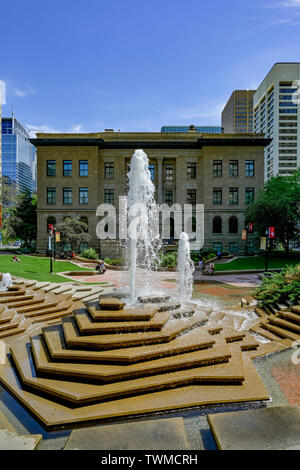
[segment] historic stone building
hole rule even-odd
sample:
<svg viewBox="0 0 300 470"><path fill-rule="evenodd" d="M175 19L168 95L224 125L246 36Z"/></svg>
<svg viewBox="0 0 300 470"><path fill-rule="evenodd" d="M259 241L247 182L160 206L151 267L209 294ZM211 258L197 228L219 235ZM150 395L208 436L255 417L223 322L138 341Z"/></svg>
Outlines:
<svg viewBox="0 0 300 470"><path fill-rule="evenodd" d="M159 204L204 204L205 214L205 240L204 249L242 254L258 251L258 242L253 234L249 234L246 241L242 239L242 231L245 227L244 211L264 183L264 148L270 141L261 134L202 134L192 130L185 133L126 133L107 130L106 132L89 134L39 134L31 141L37 148L38 214L38 229L37 252L45 252L48 244L48 223L59 223L67 216L81 216L88 224L88 232L93 236L89 245L99 251L102 257L108 256L113 257L120 253L118 240L99 241L96 235L96 226L99 220L96 214L97 207L104 203L114 204L118 213L119 196L126 194L126 176L130 159L135 149L143 149L148 155L152 179L156 187L156 199Z"/></svg>

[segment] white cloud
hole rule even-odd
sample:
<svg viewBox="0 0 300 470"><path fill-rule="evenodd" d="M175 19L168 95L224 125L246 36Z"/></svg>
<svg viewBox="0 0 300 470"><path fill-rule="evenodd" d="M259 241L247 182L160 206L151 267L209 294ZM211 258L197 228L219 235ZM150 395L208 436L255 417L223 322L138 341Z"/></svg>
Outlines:
<svg viewBox="0 0 300 470"><path fill-rule="evenodd" d="M82 129L82 124L76 124L78 125L74 125L71 129L71 132L78 133L80 133Z"/></svg>
<svg viewBox="0 0 300 470"><path fill-rule="evenodd" d="M6 85L5 81L1 80L0 81L0 100L2 105L6 104Z"/></svg>
<svg viewBox="0 0 300 470"><path fill-rule="evenodd" d="M36 91L29 86L24 90L20 90L22 89L15 88L14 93L15 96L20 97L25 97L29 95L34 95Z"/></svg>
<svg viewBox="0 0 300 470"><path fill-rule="evenodd" d="M52 134L58 133L62 133L63 131L53 128L47 125L42 125L26 124L26 128L29 134L32 138L36 137L36 134L39 133L54 133Z"/></svg>

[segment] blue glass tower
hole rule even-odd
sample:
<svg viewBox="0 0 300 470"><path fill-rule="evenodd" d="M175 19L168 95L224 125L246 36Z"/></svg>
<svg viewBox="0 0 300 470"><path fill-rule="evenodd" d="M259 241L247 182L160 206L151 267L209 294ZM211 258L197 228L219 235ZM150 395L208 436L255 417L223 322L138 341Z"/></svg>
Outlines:
<svg viewBox="0 0 300 470"><path fill-rule="evenodd" d="M2 135L2 176L7 180L8 184L15 185L17 192L23 191L27 188L33 193L36 189L36 150L29 140L29 135L23 126L13 117L9 118L2 118L2 127L1 131Z"/></svg>

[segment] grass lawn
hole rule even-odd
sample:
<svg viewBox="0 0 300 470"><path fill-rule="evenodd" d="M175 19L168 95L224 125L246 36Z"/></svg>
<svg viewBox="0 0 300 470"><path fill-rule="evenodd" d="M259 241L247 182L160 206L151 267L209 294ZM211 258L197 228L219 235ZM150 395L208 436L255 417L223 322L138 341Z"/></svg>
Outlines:
<svg viewBox="0 0 300 470"><path fill-rule="evenodd" d="M250 257L246 257L238 258L228 263L221 263L215 264L215 271L226 271L259 269L265 269L265 257L260 255L261 256ZM268 262L268 269L277 268L282 268L287 265L293 265L300 264L300 254L298 255L292 255L289 257L285 255L269 257Z"/></svg>
<svg viewBox="0 0 300 470"><path fill-rule="evenodd" d="M73 271L90 271L90 269L83 268L66 261L53 261L53 273L50 275L50 263L49 258L38 257L22 255L17 255L21 262L11 262L12 255L0 255L0 272L4 273L8 272L12 275L18 276L29 279L45 282L57 282L61 283L66 282L70 282L70 279L65 278L54 273L64 272L72 270Z"/></svg>

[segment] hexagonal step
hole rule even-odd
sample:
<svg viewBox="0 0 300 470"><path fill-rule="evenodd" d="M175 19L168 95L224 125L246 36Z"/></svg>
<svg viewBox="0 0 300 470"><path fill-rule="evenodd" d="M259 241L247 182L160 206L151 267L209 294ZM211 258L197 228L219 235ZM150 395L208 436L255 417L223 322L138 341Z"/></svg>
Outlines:
<svg viewBox="0 0 300 470"><path fill-rule="evenodd" d="M15 344L11 349L12 357L23 382L26 386L51 395L78 405L110 400L121 397L178 387L200 383L214 383L219 384L236 383L240 384L244 379L244 368L241 353L237 348L233 348L229 351L225 348L216 348L202 352L203 360L206 358L210 365L204 365L190 369L172 372L145 377L114 383L97 385L79 382L73 382L65 380L56 380L49 377L39 377L36 373L34 365L31 360L28 345L24 344ZM231 355L226 362L219 363L220 358L226 358L229 352ZM216 359L217 363L213 363Z"/></svg>
<svg viewBox="0 0 300 470"><path fill-rule="evenodd" d="M213 348L186 353L179 355L151 360L144 362L126 365L77 363L65 363L49 361L47 351L41 335L37 335L31 338L31 346L35 362L36 370L40 373L79 380L85 380L103 382L110 382L130 379L179 370L199 367L200 365L219 362L227 362L231 354L226 345L221 349Z"/></svg>
<svg viewBox="0 0 300 470"><path fill-rule="evenodd" d="M196 326L202 323L199 319L192 317L188 319L169 321L167 325L160 331L134 333L108 334L81 336L77 333L76 323L74 318L68 318L63 320L63 327L65 339L68 347L75 348L100 349L112 349L129 347L133 346L146 345L158 343L165 343L170 341L183 332Z"/></svg>
<svg viewBox="0 0 300 470"><path fill-rule="evenodd" d="M43 328L44 338L51 358L56 361L63 361L106 362L133 363L161 357L170 356L201 349L205 349L213 346L217 342L219 344L224 344L224 341L220 342L219 338L214 338L210 335L201 327L199 327L178 337L167 343L158 344L140 347L136 347L99 351L92 350L68 349L65 343L62 325L57 325Z"/></svg>
<svg viewBox="0 0 300 470"><path fill-rule="evenodd" d="M119 333L145 331L159 331L167 322L171 316L169 312L164 312L156 313L149 321L109 322L94 322L87 311L84 308L79 311L75 311L74 313L80 334L84 335L88 334L111 333Z"/></svg>
<svg viewBox="0 0 300 470"><path fill-rule="evenodd" d="M107 297L103 298L100 297L99 301L99 305L101 309L106 310L121 310L124 308L125 304L125 302L124 302L119 299L111 297Z"/></svg>
<svg viewBox="0 0 300 470"><path fill-rule="evenodd" d="M119 310L104 310L102 309L98 310L93 306L88 306L87 309L94 321L114 322L127 321L148 321L152 319L154 315L158 312L157 308L146 307L136 308L131 308Z"/></svg>
<svg viewBox="0 0 300 470"><path fill-rule="evenodd" d="M35 415L46 429L51 430L72 425L77 425L117 418L131 417L142 414L149 414L155 412L166 412L170 410L178 410L198 406L205 406L217 404L249 402L255 402L269 399L268 393L251 360L247 355L243 355L245 379L242 384L230 384L223 386L207 384L183 386L178 388L141 394L134 397L113 399L115 400L73 408L36 394L33 390L23 389L15 370L11 365L10 361L4 365L0 365L0 383L26 408ZM118 386L122 386L122 382L118 382Z"/></svg>

